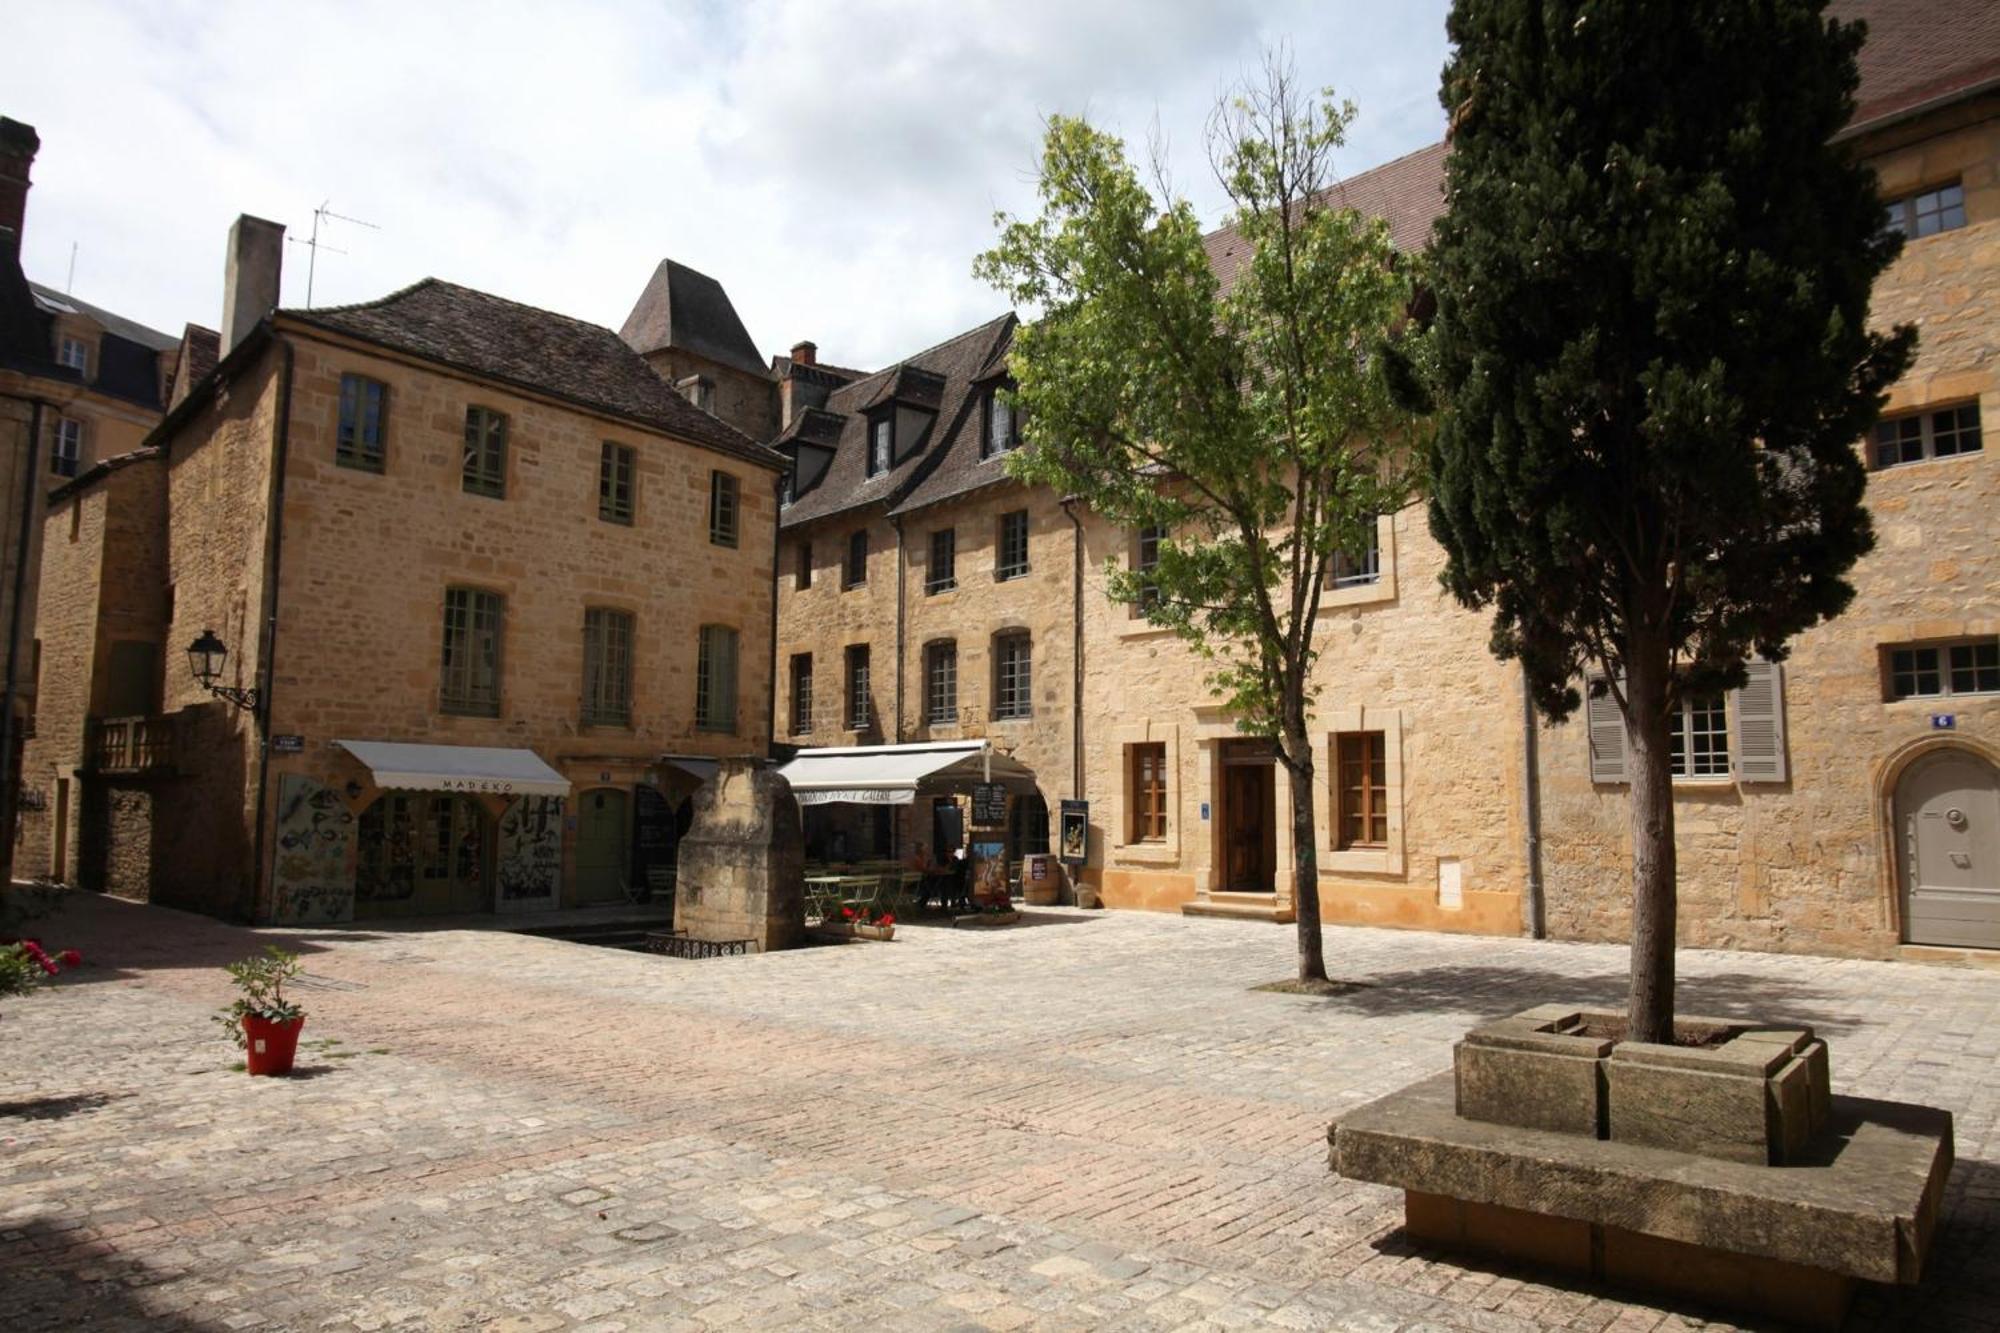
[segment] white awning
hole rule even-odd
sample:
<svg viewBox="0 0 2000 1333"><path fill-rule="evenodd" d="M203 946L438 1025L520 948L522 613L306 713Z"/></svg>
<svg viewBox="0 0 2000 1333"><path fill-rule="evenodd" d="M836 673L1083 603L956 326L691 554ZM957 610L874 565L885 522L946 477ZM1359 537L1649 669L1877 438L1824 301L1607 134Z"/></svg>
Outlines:
<svg viewBox="0 0 2000 1333"><path fill-rule="evenodd" d="M1024 793L1035 790L1031 771L1006 755L990 750L984 741L806 749L779 768L801 805L848 803L870 805L912 804L920 786L939 791L969 790L975 784L990 781Z"/></svg>
<svg viewBox="0 0 2000 1333"><path fill-rule="evenodd" d="M369 769L377 786L388 788L513 795L568 796L572 784L530 750L430 744L335 740L335 744L347 750Z"/></svg>

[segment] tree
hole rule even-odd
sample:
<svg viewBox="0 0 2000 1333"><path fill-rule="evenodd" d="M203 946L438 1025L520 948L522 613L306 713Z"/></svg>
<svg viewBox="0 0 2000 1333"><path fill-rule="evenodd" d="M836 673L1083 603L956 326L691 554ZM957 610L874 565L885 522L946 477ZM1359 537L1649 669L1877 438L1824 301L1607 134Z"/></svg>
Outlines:
<svg viewBox="0 0 2000 1333"><path fill-rule="evenodd" d="M1823 0L1454 0L1442 97L1453 123L1446 210L1434 241L1436 390L1445 409L1429 452L1431 529L1449 553L1444 583L1467 606L1494 608L1492 651L1521 662L1536 703L1558 721L1579 705L1578 681L1598 674L1623 715L1630 783L1633 903L1629 1032L1637 1040L1671 1039L1676 902L1671 720L1681 700L1742 684L1749 653L1780 661L1792 636L1843 611L1853 595L1845 574L1873 544L1857 447L1914 348L1914 333L1868 331L1871 285L1899 251L1900 237L1886 232L1871 173L1829 142L1852 113L1862 26L1825 20Z"/></svg>
<svg viewBox="0 0 2000 1333"><path fill-rule="evenodd" d="M1377 350L1401 321L1413 285L1382 224L1333 205L1331 161L1353 107L1299 97L1283 60L1271 59L1261 82L1220 105L1210 123L1209 154L1248 254L1226 292L1208 258L1194 210L1155 170L1157 194L1142 183L1119 141L1072 117L1049 121L1039 179L1042 213L1029 221L1000 217L1000 242L978 260L977 272L1041 316L1018 332L1010 360L1030 446L1009 459L1013 475L1076 496L1112 523L1167 532L1151 570L1110 569L1110 593L1192 644L1214 664L1210 685L1234 707L1241 731L1273 738L1290 780L1300 980L1323 980L1313 788L1315 760L1306 720L1316 698L1317 612L1333 555L1370 546L1376 518L1408 503L1413 416L1391 397Z"/></svg>

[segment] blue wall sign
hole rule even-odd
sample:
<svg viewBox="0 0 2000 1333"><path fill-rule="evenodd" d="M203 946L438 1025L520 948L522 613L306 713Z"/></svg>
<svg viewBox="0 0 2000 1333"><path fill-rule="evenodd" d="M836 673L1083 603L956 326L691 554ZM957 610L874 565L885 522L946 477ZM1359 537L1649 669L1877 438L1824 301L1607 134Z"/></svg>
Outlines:
<svg viewBox="0 0 2000 1333"><path fill-rule="evenodd" d="M1200 803L1200 819L1205 822L1210 820L1210 803L1205 801Z"/></svg>
<svg viewBox="0 0 2000 1333"><path fill-rule="evenodd" d="M1928 717L1932 730L1955 730L1955 714L1933 714Z"/></svg>

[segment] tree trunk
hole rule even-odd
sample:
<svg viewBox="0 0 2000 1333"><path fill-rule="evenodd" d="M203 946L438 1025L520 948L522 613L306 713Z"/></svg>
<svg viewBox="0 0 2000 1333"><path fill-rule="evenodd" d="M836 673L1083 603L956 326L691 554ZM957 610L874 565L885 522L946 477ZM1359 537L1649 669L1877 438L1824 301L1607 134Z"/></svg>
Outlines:
<svg viewBox="0 0 2000 1333"><path fill-rule="evenodd" d="M1314 759L1301 708L1288 708L1280 741L1291 791L1295 913L1299 955L1299 981L1326 981L1318 890L1316 836L1314 804Z"/></svg>
<svg viewBox="0 0 2000 1333"><path fill-rule="evenodd" d="M1631 1040L1666 1043L1672 1040L1675 993L1676 899L1677 875L1669 725L1667 716L1668 666L1665 652L1647 651L1636 642L1628 653L1625 707L1634 893L1630 958L1631 984L1628 1007L1628 1027Z"/></svg>

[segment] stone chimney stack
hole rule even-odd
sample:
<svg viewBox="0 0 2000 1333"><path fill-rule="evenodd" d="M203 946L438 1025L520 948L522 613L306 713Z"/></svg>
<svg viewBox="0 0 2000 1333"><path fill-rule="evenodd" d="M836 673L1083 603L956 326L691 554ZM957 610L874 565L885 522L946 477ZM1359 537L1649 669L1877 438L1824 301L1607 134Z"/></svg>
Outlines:
<svg viewBox="0 0 2000 1333"><path fill-rule="evenodd" d="M220 332L221 354L226 356L266 316L276 308L279 298L284 225L242 214L231 227L226 256L224 298Z"/></svg>
<svg viewBox="0 0 2000 1333"><path fill-rule="evenodd" d="M18 256L21 245L32 164L39 148L39 137L32 127L5 117L0 117L0 253Z"/></svg>
<svg viewBox="0 0 2000 1333"><path fill-rule="evenodd" d="M809 340L795 343L791 350L791 358L794 363L809 366L816 365L816 344Z"/></svg>

